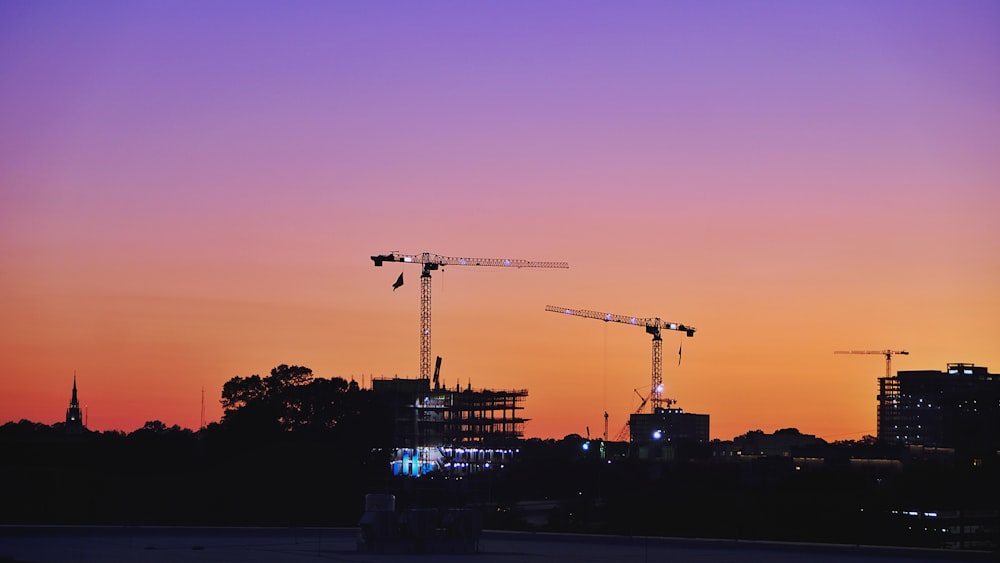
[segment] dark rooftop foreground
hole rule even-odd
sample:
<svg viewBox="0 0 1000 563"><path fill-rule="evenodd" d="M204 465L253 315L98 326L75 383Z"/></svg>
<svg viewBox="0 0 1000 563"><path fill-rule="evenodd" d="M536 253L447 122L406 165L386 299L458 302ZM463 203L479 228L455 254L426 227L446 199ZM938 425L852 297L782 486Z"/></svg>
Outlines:
<svg viewBox="0 0 1000 563"><path fill-rule="evenodd" d="M290 563L314 561L390 562L395 561L428 562L472 560L481 563L552 560L581 562L650 561L676 561L705 563L782 562L923 562L991 560L996 554L922 549L740 541L529 533L484 531L477 554L405 553L362 553L357 550L358 530L353 528L227 528L40 526L0 526L0 563L104 563L137 562Z"/></svg>

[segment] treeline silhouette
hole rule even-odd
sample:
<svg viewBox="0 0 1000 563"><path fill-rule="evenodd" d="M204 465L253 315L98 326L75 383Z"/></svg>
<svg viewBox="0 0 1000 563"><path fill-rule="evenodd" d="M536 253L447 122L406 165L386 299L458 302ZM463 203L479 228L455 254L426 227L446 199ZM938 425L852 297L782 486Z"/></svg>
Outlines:
<svg viewBox="0 0 1000 563"><path fill-rule="evenodd" d="M774 433L783 440L802 444L789 455L722 457L719 452L760 446L766 435L756 430L727 443L677 444L669 461L636 459L623 443L583 449L584 437L520 440L515 460L503 469L461 476L432 473L419 478L393 477L389 470L395 403L342 378L318 378L306 367L280 365L267 376L233 377L222 388L223 419L196 432L154 420L131 432L71 432L62 424L46 425L24 420L0 427L0 524L355 526L360 519L366 493L395 493L398 508L477 507L483 511L485 527L503 529L900 545L941 546L952 540L940 521L922 515L951 511L982 513L1000 507L1000 477L996 455L970 460L955 456L920 455L904 448L887 448L870 439L829 444L788 429Z"/></svg>
<svg viewBox="0 0 1000 563"><path fill-rule="evenodd" d="M61 423L49 426L24 420L0 426L0 478L10 486L0 487L0 523L256 525L349 525L357 522L371 478L381 476L388 465L388 449L392 436L392 417L370 392L339 378L315 378L307 367L280 365L267 376L236 377L226 382L222 390L223 420L196 431L151 420L135 431L71 432Z"/></svg>

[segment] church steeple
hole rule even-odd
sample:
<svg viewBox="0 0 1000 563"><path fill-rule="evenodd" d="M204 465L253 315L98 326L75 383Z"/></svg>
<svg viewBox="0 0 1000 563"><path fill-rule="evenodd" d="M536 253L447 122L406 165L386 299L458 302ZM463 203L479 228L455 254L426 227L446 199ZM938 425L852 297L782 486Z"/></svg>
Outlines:
<svg viewBox="0 0 1000 563"><path fill-rule="evenodd" d="M71 400L69 407L66 412L66 425L68 429L83 429L83 420L81 410L79 404L77 393L76 375L74 372L74 376Z"/></svg>

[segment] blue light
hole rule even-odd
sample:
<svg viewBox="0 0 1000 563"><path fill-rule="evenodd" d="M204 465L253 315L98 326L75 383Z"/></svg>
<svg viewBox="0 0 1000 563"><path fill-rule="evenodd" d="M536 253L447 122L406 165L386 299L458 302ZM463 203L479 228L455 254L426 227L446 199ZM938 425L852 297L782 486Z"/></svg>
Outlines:
<svg viewBox="0 0 1000 563"><path fill-rule="evenodd" d="M658 440L662 439L664 433L660 430L656 430L652 432L652 436L654 440Z"/></svg>
<svg viewBox="0 0 1000 563"><path fill-rule="evenodd" d="M582 445L582 449L585 451L589 450L590 446L590 442L588 441L589 442L584 442Z"/></svg>
<svg viewBox="0 0 1000 563"><path fill-rule="evenodd" d="M504 261L504 265L506 266L510 266L511 265L511 261L509 259L505 259Z"/></svg>

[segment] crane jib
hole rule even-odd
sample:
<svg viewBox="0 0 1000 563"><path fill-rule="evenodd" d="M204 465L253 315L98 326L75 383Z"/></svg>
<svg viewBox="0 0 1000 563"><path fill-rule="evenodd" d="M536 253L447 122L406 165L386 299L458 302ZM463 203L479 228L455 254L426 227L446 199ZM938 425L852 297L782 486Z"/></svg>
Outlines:
<svg viewBox="0 0 1000 563"><path fill-rule="evenodd" d="M370 256L375 266L380 267L386 262L396 262L421 264L423 272L420 278L420 362L419 371L421 379L429 379L431 374L430 362L431 346L431 272L446 266L489 266L515 268L568 268L568 262L543 262L504 258L499 259L448 257L426 252L418 254L403 254L396 251L392 251L387 254L374 255ZM399 277L399 285L394 285L393 289L402 285L402 276Z"/></svg>
<svg viewBox="0 0 1000 563"><path fill-rule="evenodd" d="M546 311L601 320L607 322L615 322L637 326L645 327L651 334L660 329L684 332L689 336L693 336L697 328L681 323L663 321L659 318L645 318L594 311L590 310L576 309L552 306L546 306Z"/></svg>
<svg viewBox="0 0 1000 563"><path fill-rule="evenodd" d="M558 268L565 269L569 267L568 262L544 261L536 261L520 259L502 258L484 258L450 257L427 253L416 255L399 254L394 252L387 254L370 256L376 266L380 266L385 262L395 262L414 263L428 265L433 265L437 267L450 266L477 266L523 268Z"/></svg>

